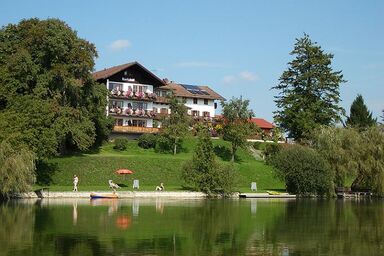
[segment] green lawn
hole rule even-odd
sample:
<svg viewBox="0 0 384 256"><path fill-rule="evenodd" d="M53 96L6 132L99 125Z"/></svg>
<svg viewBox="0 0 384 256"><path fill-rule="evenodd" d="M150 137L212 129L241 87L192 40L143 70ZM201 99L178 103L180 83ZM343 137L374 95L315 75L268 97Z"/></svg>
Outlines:
<svg viewBox="0 0 384 256"><path fill-rule="evenodd" d="M90 152L85 154L68 156L51 159L41 172L42 174L37 179L50 185L35 186L36 189L40 187L49 187L51 191L68 191L72 190L72 178L75 173L79 178L79 191L108 190L108 180L112 179L115 183L122 184L122 190L132 190L133 179L138 179L140 182L140 190L147 190L151 191L162 182L165 184L166 190L171 191L182 190L180 176L181 170L183 165L187 160L191 159L196 142L196 138L189 138L184 140L183 147L183 152L176 155L156 153L151 149L147 150L139 148L136 141L130 141L127 150L122 152L114 150L112 143L107 143L100 148L97 152ZM250 183L253 181L257 182L258 191L275 190L279 190L284 188L284 184L276 179L273 175L271 167L266 165L264 162L255 160L251 154L245 150L239 150L236 159L235 168L239 175L239 191L244 192L250 192ZM229 155L228 155L230 144L222 140L213 140L218 160L228 162ZM114 173L114 171L121 168L126 168L134 171L134 174L122 176Z"/></svg>

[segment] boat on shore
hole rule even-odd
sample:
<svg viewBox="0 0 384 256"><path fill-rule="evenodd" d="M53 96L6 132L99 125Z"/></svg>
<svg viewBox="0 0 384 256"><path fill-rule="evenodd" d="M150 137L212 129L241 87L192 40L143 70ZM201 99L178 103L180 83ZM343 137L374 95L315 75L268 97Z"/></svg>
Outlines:
<svg viewBox="0 0 384 256"><path fill-rule="evenodd" d="M100 193L92 192L90 195L90 197L91 199L106 198L112 199L119 198L117 194L115 193Z"/></svg>

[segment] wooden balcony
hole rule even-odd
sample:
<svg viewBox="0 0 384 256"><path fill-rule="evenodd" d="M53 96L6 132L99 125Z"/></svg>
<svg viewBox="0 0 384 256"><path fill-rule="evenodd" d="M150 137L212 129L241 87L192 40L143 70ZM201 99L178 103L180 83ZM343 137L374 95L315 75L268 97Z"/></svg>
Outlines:
<svg viewBox="0 0 384 256"><path fill-rule="evenodd" d="M159 128L145 127L127 126L114 126L113 131L113 132L122 133L133 133L137 134L150 133L158 133L160 129Z"/></svg>

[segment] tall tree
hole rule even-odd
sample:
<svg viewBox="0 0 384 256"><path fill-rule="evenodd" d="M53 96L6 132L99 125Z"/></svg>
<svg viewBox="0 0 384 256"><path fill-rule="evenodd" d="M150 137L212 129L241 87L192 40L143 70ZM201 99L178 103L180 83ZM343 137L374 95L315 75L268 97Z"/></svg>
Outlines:
<svg viewBox="0 0 384 256"><path fill-rule="evenodd" d="M22 20L19 24L5 26L0 31L0 131L0 141L7 138L25 142L39 157L48 157L55 154L59 151L63 152L69 150L84 150L101 141L107 136L111 128L111 121L105 116L105 107L107 103L107 91L105 87L95 82L91 75L97 53L94 45L85 40L78 37L76 32L63 22L56 19L41 20L37 19Z"/></svg>
<svg viewBox="0 0 384 256"><path fill-rule="evenodd" d="M350 115L347 119L346 124L351 127L355 127L361 129L376 125L377 121L378 120L372 117L372 112L370 112L364 102L362 95L358 94L356 98L351 105L350 110Z"/></svg>
<svg viewBox="0 0 384 256"><path fill-rule="evenodd" d="M176 154L178 145L182 138L187 134L189 127L190 120L187 114L187 107L181 102L172 94L169 99L169 107L171 112L169 116L165 117L165 118L162 122L163 129L162 130L162 135L168 137L172 140L173 154Z"/></svg>
<svg viewBox="0 0 384 256"><path fill-rule="evenodd" d="M332 54L325 53L317 43L312 42L308 35L304 33L304 37L297 39L293 50L290 54L296 57L289 63L288 70L284 71L279 80L279 84L271 88L279 91L279 95L275 96L275 100L278 110L274 112L274 116L276 123L288 133L290 137L297 139L306 139L310 134L310 132L321 125L330 125L341 120L340 117L345 111L339 105L340 100L339 89L340 84L344 82L341 71L332 71L331 62L333 58Z"/></svg>
<svg viewBox="0 0 384 256"><path fill-rule="evenodd" d="M221 102L224 121L223 128L223 139L227 141L231 142L231 161L234 162L236 152L238 148L246 146L247 138L252 132L253 124L249 120L254 114L252 110L248 109L249 105L249 100L244 100L240 97L241 98L233 98L228 102Z"/></svg>

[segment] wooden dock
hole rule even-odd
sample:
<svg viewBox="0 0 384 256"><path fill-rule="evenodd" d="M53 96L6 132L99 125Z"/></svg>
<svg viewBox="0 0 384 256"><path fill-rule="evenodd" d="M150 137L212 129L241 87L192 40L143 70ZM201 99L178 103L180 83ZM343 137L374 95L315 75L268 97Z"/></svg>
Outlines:
<svg viewBox="0 0 384 256"><path fill-rule="evenodd" d="M340 193L337 193L337 197L340 198L365 198L373 196L371 192L356 192L342 193L338 192Z"/></svg>
<svg viewBox="0 0 384 256"><path fill-rule="evenodd" d="M296 195L292 195L284 193L280 194L273 195L266 193L240 193L239 196L241 198L296 198Z"/></svg>

